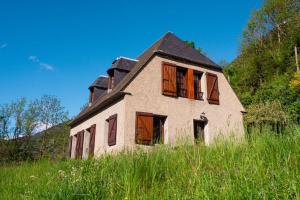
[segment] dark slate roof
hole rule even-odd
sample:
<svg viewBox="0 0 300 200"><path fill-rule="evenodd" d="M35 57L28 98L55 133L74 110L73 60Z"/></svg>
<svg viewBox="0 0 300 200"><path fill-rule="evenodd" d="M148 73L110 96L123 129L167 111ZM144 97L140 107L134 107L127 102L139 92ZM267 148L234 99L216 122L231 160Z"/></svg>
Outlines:
<svg viewBox="0 0 300 200"><path fill-rule="evenodd" d="M109 69L109 70L114 69L119 69L129 71L133 68L133 66L139 61L137 60L124 57L118 57L112 64L112 65Z"/></svg>
<svg viewBox="0 0 300 200"><path fill-rule="evenodd" d="M111 92L98 99L89 107L88 107L80 113L74 119L70 124L71 127L73 127L85 120L93 116L103 109L107 106L126 95L123 91L126 87L143 68L151 59L154 55L158 55L167 56L176 59L180 59L184 61L193 63L201 65L201 66L220 71L223 69L198 51L188 45L172 33L168 32L161 38L157 41L149 48L145 51L137 58L138 62L134 65L130 71L114 88Z"/></svg>
<svg viewBox="0 0 300 200"><path fill-rule="evenodd" d="M107 90L108 86L108 77L100 76L91 84L89 88L96 87L102 88L106 88Z"/></svg>
<svg viewBox="0 0 300 200"><path fill-rule="evenodd" d="M171 33L167 33L161 42L160 46L155 50L159 52L160 52L177 57L183 58L187 60L202 64L213 67L220 68L220 66L219 66L207 57L192 47L188 45L183 41Z"/></svg>

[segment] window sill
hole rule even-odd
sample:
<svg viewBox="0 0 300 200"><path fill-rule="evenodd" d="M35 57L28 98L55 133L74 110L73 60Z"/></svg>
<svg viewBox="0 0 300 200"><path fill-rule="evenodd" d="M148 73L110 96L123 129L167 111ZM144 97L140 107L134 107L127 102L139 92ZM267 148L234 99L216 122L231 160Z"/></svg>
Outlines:
<svg viewBox="0 0 300 200"><path fill-rule="evenodd" d="M202 98L196 99L196 98L193 100L204 101L204 99Z"/></svg>

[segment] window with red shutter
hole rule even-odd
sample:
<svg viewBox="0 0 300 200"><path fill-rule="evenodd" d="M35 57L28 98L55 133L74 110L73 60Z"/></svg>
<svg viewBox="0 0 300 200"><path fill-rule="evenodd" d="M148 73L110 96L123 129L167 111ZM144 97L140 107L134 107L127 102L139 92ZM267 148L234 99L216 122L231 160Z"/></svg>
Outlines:
<svg viewBox="0 0 300 200"><path fill-rule="evenodd" d="M117 114L116 114L112 116L107 119L108 125L108 145L111 146L115 145L116 143L117 126Z"/></svg>
<svg viewBox="0 0 300 200"><path fill-rule="evenodd" d="M207 84L207 99L210 104L219 104L219 94L218 83L218 79L217 75L209 73L206 74Z"/></svg>
<svg viewBox="0 0 300 200"><path fill-rule="evenodd" d="M166 120L166 116L159 115L155 115L151 113L140 112L136 112L136 131L135 140L137 144L151 145L155 144L159 144L164 142L164 124Z"/></svg>
<svg viewBox="0 0 300 200"><path fill-rule="evenodd" d="M95 124L91 126L88 130L90 133L89 148L89 157L93 157L94 156L95 140L96 129L96 125Z"/></svg>
<svg viewBox="0 0 300 200"><path fill-rule="evenodd" d="M164 95L173 96L177 96L176 79L176 66L167 63L163 63L162 66L162 92Z"/></svg>

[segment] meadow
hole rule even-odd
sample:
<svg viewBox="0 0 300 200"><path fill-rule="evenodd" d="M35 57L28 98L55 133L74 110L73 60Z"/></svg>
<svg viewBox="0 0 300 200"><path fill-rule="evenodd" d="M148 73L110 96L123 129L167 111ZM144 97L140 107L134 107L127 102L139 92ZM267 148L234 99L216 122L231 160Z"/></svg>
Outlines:
<svg viewBox="0 0 300 200"><path fill-rule="evenodd" d="M23 162L17 165L8 164L0 167L0 199L300 199L300 127L291 129L287 134L276 134L267 132L253 135L240 143L236 143L228 141L220 141L213 145L208 146L200 145L185 145L176 147L162 146L156 147L153 151L146 153L142 151L122 153L112 156L104 156L98 159L85 161L75 160L42 160L34 162Z"/></svg>

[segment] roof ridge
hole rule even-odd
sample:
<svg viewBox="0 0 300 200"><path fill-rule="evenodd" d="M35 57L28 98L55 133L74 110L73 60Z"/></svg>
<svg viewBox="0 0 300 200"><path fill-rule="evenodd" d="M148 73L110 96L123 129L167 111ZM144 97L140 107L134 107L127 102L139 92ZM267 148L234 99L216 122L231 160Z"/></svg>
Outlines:
<svg viewBox="0 0 300 200"><path fill-rule="evenodd" d="M134 61L138 61L139 60L135 59L123 56L120 56L116 58L118 59L116 60L123 59Z"/></svg>
<svg viewBox="0 0 300 200"><path fill-rule="evenodd" d="M139 60L140 60L139 58L150 49L156 46L157 45L158 45L157 47L153 49L153 52L157 50L159 50L157 49L161 46L161 42L162 43L164 38L169 34L173 34L173 33L169 31L163 35L157 40L153 43L152 44L152 45L144 50L137 58Z"/></svg>

